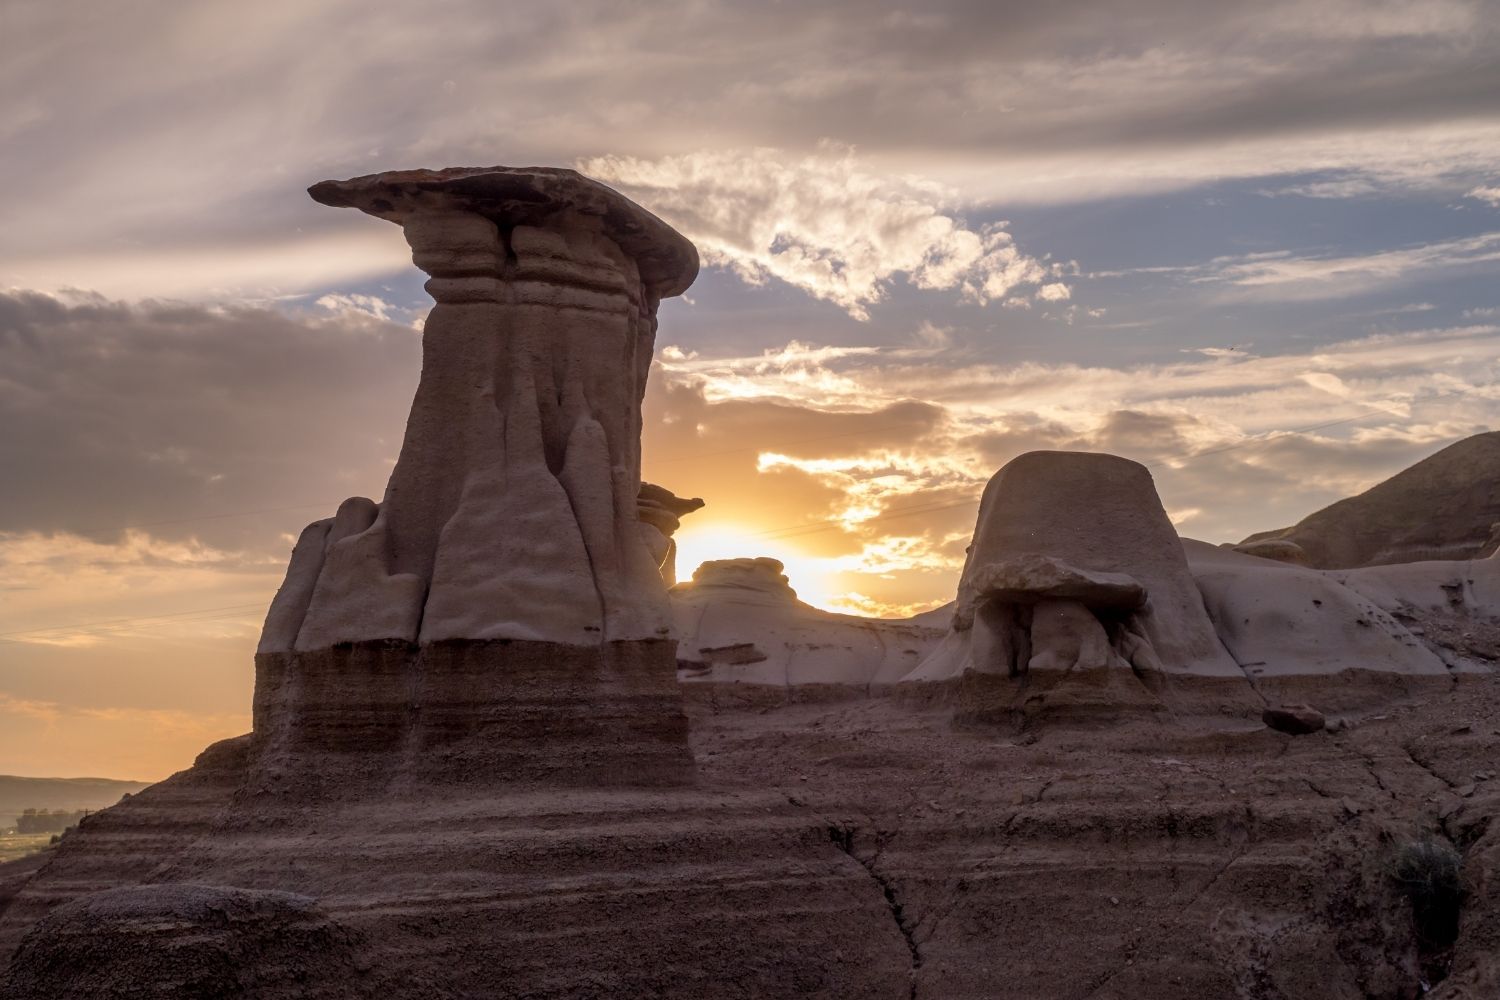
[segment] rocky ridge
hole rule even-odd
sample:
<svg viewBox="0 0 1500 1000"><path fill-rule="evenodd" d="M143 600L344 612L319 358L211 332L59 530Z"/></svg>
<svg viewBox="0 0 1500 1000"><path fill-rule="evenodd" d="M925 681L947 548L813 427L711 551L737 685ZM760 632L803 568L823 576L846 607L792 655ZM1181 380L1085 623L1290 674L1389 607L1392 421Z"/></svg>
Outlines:
<svg viewBox="0 0 1500 1000"><path fill-rule="evenodd" d="M1292 527L1252 534L1240 546L1255 555L1266 555L1274 542L1281 556L1325 570L1435 560L1462 560L1492 556L1500 546L1500 431L1490 431L1459 440L1355 497L1344 499L1312 514Z"/></svg>

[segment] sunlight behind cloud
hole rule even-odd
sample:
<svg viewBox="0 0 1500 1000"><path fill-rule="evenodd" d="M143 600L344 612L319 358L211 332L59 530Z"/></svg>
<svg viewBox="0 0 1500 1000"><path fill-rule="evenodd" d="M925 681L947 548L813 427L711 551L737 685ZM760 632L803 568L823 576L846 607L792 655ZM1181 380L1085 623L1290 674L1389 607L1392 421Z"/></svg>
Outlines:
<svg viewBox="0 0 1500 1000"><path fill-rule="evenodd" d="M1008 232L996 224L971 229L953 213L958 196L951 190L916 177L871 172L849 149L825 145L814 153L800 156L776 149L713 150L651 160L619 156L587 158L578 167L647 204L696 243L707 263L725 267L753 285L773 277L840 306L856 319L868 320L870 307L884 299L898 275L918 289L957 292L960 298L980 305L1032 290L1047 302L1069 298L1069 287L1052 279L1067 268L1021 252Z"/></svg>

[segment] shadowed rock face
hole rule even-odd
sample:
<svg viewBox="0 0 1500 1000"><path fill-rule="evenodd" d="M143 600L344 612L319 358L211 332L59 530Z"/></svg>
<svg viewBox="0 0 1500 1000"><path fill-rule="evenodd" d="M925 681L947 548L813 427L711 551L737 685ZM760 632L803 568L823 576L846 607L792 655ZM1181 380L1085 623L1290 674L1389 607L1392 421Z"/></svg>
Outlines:
<svg viewBox="0 0 1500 1000"><path fill-rule="evenodd" d="M312 195L326 204L353 206L401 225L436 302L423 331L423 369L400 454L381 504L357 497L302 534L258 648L263 655L305 652L349 642L512 639L596 646L604 641L659 640L670 631L664 588L638 528L640 406L653 349L659 298L684 291L697 271L696 253L687 241L622 196L567 170L495 168L397 172L315 185Z"/></svg>
<svg viewBox="0 0 1500 1000"><path fill-rule="evenodd" d="M367 978L355 965L351 935L321 912L311 898L284 892L176 884L111 889L59 906L31 931L13 959L7 988L18 996L52 997L61 1000L234 1000L293 994L311 1000L330 1000L356 991Z"/></svg>
<svg viewBox="0 0 1500 1000"><path fill-rule="evenodd" d="M334 776L351 764L389 780L416 765L373 764L414 747L444 747L424 767L464 769L465 779L515 780L571 770L583 780L633 779L648 784L690 777L661 561L640 518L640 408L654 343L658 300L686 289L698 267L692 244L624 197L568 170L494 168L395 172L315 185L311 194L325 204L355 207L401 225L436 302L423 332L423 367L398 460L381 503L355 497L301 535L257 648L256 773L275 774L281 787L357 789ZM526 746L537 732L555 736L546 750ZM676 515L653 494L644 500L650 510Z"/></svg>
<svg viewBox="0 0 1500 1000"><path fill-rule="evenodd" d="M1344 499L1312 514L1292 527L1250 535L1242 545L1272 542L1291 543L1299 549L1306 564L1324 570L1436 560L1460 560L1482 558L1495 553L1500 536L1500 431L1491 431L1459 441L1355 497Z"/></svg>

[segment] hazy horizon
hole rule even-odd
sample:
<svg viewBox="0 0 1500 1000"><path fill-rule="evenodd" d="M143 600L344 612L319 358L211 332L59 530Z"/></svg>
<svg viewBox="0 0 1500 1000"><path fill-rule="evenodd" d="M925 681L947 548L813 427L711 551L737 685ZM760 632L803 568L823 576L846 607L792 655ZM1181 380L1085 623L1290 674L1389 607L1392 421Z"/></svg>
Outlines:
<svg viewBox="0 0 1500 1000"><path fill-rule="evenodd" d="M309 200L309 183L396 168L499 164L572 166L626 193L696 242L705 267L687 295L663 304L644 432L644 478L708 503L679 533L683 577L703 558L775 555L805 601L837 611L890 617L951 600L984 481L1014 455L1040 447L1108 451L1147 463L1180 533L1218 543L1291 523L1468 435L1496 428L1500 405L1500 22L1494 2L1198 4L1157 0L1106 13L1092 4L659 4L631 12L605 3L475 4L381 11L341 1L73 6L14 0L0 11L0 202L8 224L0 249L0 588L0 773L155 779L187 765L210 741L248 731L255 637L297 532L351 495L381 497L419 371L421 319L430 303L396 226Z"/></svg>

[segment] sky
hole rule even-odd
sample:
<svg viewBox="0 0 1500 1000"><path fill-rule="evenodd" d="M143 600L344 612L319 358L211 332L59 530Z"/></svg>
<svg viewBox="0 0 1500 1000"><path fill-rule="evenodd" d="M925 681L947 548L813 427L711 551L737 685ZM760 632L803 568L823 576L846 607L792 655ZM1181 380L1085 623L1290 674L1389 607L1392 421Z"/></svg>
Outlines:
<svg viewBox="0 0 1500 1000"><path fill-rule="evenodd" d="M775 555L805 601L837 611L899 617L951 600L983 484L1008 459L1037 447L1107 451L1146 463L1181 534L1221 543L1291 523L1466 436L1500 426L1500 2L924 2L469 2L0 0L0 648L0 773L156 779L187 765L207 742L248 731L255 637L298 530L352 495L381 496L417 377L426 294L395 226L309 200L308 184L387 169L505 164L572 166L623 191L695 241L705 266L686 296L663 303L643 441L645 478L708 503L679 532L684 576L703 558Z"/></svg>

